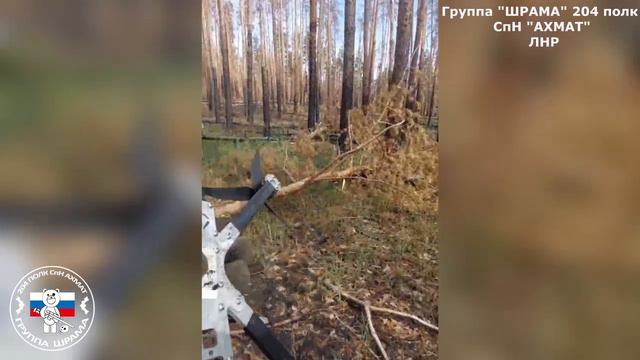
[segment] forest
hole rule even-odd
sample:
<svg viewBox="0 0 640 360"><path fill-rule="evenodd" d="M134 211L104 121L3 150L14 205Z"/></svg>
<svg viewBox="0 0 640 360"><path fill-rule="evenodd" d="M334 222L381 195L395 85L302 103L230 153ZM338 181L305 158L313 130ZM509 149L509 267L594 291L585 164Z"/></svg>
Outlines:
<svg viewBox="0 0 640 360"><path fill-rule="evenodd" d="M289 130L303 128L314 130L321 123L336 132L346 133L349 126L349 111L357 107L365 112L369 106L395 86L405 88L406 106L418 115L425 126L437 127L437 55L437 2L432 0L321 0L301 1L203 0L203 101L204 107L203 120L205 124L225 124L211 129L221 131L235 129L253 129L268 137L272 136L272 128Z"/></svg>
<svg viewBox="0 0 640 360"><path fill-rule="evenodd" d="M250 246L240 278L252 285L242 292L253 309L268 318L270 328L297 359L438 359L438 227L438 3L434 0L202 0L202 182L205 187L248 186L250 165L257 151L261 154L263 170L278 177L282 187L244 234ZM232 331L236 356L242 359L262 359L260 352L238 328ZM214 205L216 217L227 219L242 209L243 201L224 201L208 198Z"/></svg>

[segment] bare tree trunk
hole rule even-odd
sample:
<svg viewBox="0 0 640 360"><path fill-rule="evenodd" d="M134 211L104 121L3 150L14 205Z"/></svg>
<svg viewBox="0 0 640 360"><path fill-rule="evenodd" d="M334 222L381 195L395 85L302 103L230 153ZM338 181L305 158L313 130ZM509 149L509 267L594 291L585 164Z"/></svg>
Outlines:
<svg viewBox="0 0 640 360"><path fill-rule="evenodd" d="M259 17L260 39L261 67L265 67L268 74L269 70L269 62L268 53L269 51L267 41L267 32L268 26L266 22L266 17L264 8L265 4L260 2L258 6ZM264 88L264 86L271 87L270 81L261 87Z"/></svg>
<svg viewBox="0 0 640 360"><path fill-rule="evenodd" d="M310 0L310 22L308 54L309 62L309 79L308 94L309 98L308 103L308 114L307 125L309 130L314 130L319 120L318 97L318 77L316 65L317 55L316 49L317 35L317 0Z"/></svg>
<svg viewBox="0 0 640 360"><path fill-rule="evenodd" d="M419 63L418 71L419 75L417 80L416 91L416 98L420 103L421 107L420 112L423 116L426 116L428 111L428 89L424 89L428 87L427 76L427 58L431 53L433 51L434 47L433 41L430 41L430 48L429 50L425 47L422 52ZM433 0L429 0L429 7L427 11L427 19L432 22L430 13L433 11L430 7ZM433 40L433 28L428 36ZM426 41L426 35L425 38Z"/></svg>
<svg viewBox="0 0 640 360"><path fill-rule="evenodd" d="M376 39L377 25L379 4L379 0L374 0L373 21L372 29L371 34L371 42L369 48L369 52L368 57L369 57L368 80L367 88L368 94L368 100L367 105L371 98L371 83L373 80L373 69L375 65L375 58L376 50L375 52L376 44Z"/></svg>
<svg viewBox="0 0 640 360"><path fill-rule="evenodd" d="M388 84L391 77L391 72L393 68L395 52L396 28L398 27L393 24L397 24L397 20L395 4L398 0L389 0L388 5L388 18L389 22L388 37L388 43L387 64L388 71L387 76Z"/></svg>
<svg viewBox="0 0 640 360"><path fill-rule="evenodd" d="M300 36L300 50L299 69L301 82L300 85L300 91L302 95L300 102L303 106L307 105L308 108L308 72L304 74L304 63L303 59L309 59L308 47L303 43L304 39L308 39L308 31L309 27L304 25L307 18L306 14L306 10L303 5L301 8L300 28L302 29Z"/></svg>
<svg viewBox="0 0 640 360"><path fill-rule="evenodd" d="M281 68L282 55L280 49L280 39L282 32L279 17L281 16L277 6L277 0L272 0L271 3L272 25L272 29L274 46L275 68L276 91L277 111L280 118L282 117L283 97L282 76L280 66Z"/></svg>
<svg viewBox="0 0 640 360"><path fill-rule="evenodd" d="M327 52L322 50L326 49L327 42L326 34L323 30L322 24L317 31L317 39L316 43L320 43L321 45L320 49L316 49L317 58L316 59L316 70L318 81L317 90L318 106L321 108L326 99L323 90L323 70L326 62L325 57ZM319 19L323 19L326 23L326 4L324 0L319 0Z"/></svg>
<svg viewBox="0 0 640 360"><path fill-rule="evenodd" d="M344 44L342 94L340 114L340 124L339 146L342 152L348 151L348 130L349 126L348 111L352 108L353 100L354 63L355 22L355 0L344 0L345 4L345 21Z"/></svg>
<svg viewBox="0 0 640 360"><path fill-rule="evenodd" d="M437 73L438 67L437 64L433 72L431 88L429 96L428 112L427 114L428 118L428 122L427 125L429 126L431 123L433 115L434 104L437 78Z"/></svg>
<svg viewBox="0 0 640 360"><path fill-rule="evenodd" d="M212 76L211 92L214 116L215 116L215 122L217 123L221 122L221 119L219 109L219 99L220 99L218 90L217 77L216 69L214 66L212 69L212 73L211 78Z"/></svg>
<svg viewBox="0 0 640 360"><path fill-rule="evenodd" d="M420 114L426 115L426 100L422 98L424 98L424 92L423 87L425 86L424 82L426 77L425 65L426 61L426 51L423 51L420 59L418 71L418 77L416 87L416 99L422 106L420 110Z"/></svg>
<svg viewBox="0 0 640 360"><path fill-rule="evenodd" d="M298 64L298 57L300 53L299 48L299 32L297 31L298 27L298 13L299 11L298 0L294 0L294 11L293 26L294 30L293 39L293 53L292 66L293 74L292 85L294 108L294 113L298 113L298 104L300 96L298 86L299 81Z"/></svg>
<svg viewBox="0 0 640 360"><path fill-rule="evenodd" d="M278 4L278 9L279 13L278 20L278 29L279 47L280 60L278 64L279 68L279 75L281 91L281 95L282 111L286 112L287 105L286 98L286 85L284 80L285 72L285 63L286 55L285 51L284 40L283 40L286 35L286 30L283 30L283 14L284 12L282 4L282 0L277 0Z"/></svg>
<svg viewBox="0 0 640 360"><path fill-rule="evenodd" d="M282 68L284 92L284 107L283 111L287 111L288 104L292 102L291 96L290 81L287 80L291 73L289 64L290 64L291 55L289 51L290 49L290 40L289 42L290 32L289 24L290 14L289 5L290 1L285 1L286 5L282 5L284 1L280 0L279 5L280 10L284 17L284 25L283 36L281 36L281 47L283 55Z"/></svg>
<svg viewBox="0 0 640 360"><path fill-rule="evenodd" d="M251 0L245 0L246 39L246 71L247 75L246 84L246 101L248 122L252 125L254 124L254 115L253 92L253 51L252 28L252 5Z"/></svg>
<svg viewBox="0 0 640 360"><path fill-rule="evenodd" d="M231 106L233 106L233 100L238 97L243 96L242 88L243 84L237 80L238 68L237 63L238 61L233 50L234 38L234 30L233 25L229 25L229 21L233 24L232 20L234 18L232 5L228 2L223 2L225 9L225 23L224 23L227 42L227 47L228 51L229 71L231 94Z"/></svg>
<svg viewBox="0 0 640 360"><path fill-rule="evenodd" d="M212 81L212 76L208 70L207 73L208 75L205 76L205 82L208 82L207 83L205 87L207 106L209 113L213 113L213 104L214 98L212 86L213 80Z"/></svg>
<svg viewBox="0 0 640 360"><path fill-rule="evenodd" d="M271 120L269 102L269 82L264 64L261 69L262 81L263 97L262 95L263 102L263 110L264 132L264 136L269 137L271 136L271 130L270 126L271 124Z"/></svg>
<svg viewBox="0 0 640 360"><path fill-rule="evenodd" d="M227 128L231 128L233 122L232 115L232 92L230 78L229 56L227 44L227 32L223 4L222 0L217 0L219 18L220 36L220 46L222 55L223 73L223 85L225 96L225 123Z"/></svg>
<svg viewBox="0 0 640 360"><path fill-rule="evenodd" d="M371 63L369 55L370 40L371 34L370 34L371 8L371 0L364 0L363 37L363 68L362 91L362 105L364 109L369 104L370 76L369 68L371 67ZM375 36L375 33L372 35Z"/></svg>
<svg viewBox="0 0 640 360"><path fill-rule="evenodd" d="M411 42L412 26L412 20L413 0L399 0L398 15L395 51L393 70L390 81L390 86L396 85L400 85L405 71L409 63L409 58Z"/></svg>
<svg viewBox="0 0 640 360"><path fill-rule="evenodd" d="M333 105L333 92L332 85L333 73L332 68L334 52L333 51L333 30L334 6L333 0L322 0L327 2L325 7L326 19L323 23L325 24L326 42L326 58L325 71L326 93L325 105L328 107Z"/></svg>
<svg viewBox="0 0 640 360"><path fill-rule="evenodd" d="M202 24L201 47L202 72L203 76L202 81L202 86L203 94L207 102L207 108L211 114L213 108L212 101L211 76L211 70L212 64L210 40L211 33L209 23L209 16L210 12L208 0L202 0L202 10L201 20Z"/></svg>
<svg viewBox="0 0 640 360"><path fill-rule="evenodd" d="M417 83L416 78L418 71L419 59L421 58L423 45L423 41L426 31L425 21L427 9L426 6L426 0L419 0L416 31L409 75L408 85L410 93L407 102L407 107L413 111L417 111Z"/></svg>

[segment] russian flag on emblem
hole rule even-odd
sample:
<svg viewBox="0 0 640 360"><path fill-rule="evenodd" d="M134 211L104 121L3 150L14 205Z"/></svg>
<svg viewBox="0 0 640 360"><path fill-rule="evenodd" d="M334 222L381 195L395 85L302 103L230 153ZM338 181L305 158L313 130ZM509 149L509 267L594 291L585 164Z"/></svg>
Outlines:
<svg viewBox="0 0 640 360"><path fill-rule="evenodd" d="M59 311L61 317L75 317L75 292L60 292L60 301L56 307ZM36 313L36 309L42 309L45 305L42 298L44 294L41 292L30 292L30 317L40 317L40 314Z"/></svg>

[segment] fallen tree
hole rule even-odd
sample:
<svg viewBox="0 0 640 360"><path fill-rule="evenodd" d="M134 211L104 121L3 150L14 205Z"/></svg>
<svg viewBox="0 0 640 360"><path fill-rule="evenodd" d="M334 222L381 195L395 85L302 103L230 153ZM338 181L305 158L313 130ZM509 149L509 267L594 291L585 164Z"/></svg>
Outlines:
<svg viewBox="0 0 640 360"><path fill-rule="evenodd" d="M299 191L316 182L323 181L338 181L352 178L356 175L359 175L367 171L367 167L354 167L343 170L331 172L327 172L320 174L316 174L282 187L274 196L279 197L286 196ZM226 217L238 213L243 208L246 203L245 201L236 201L234 202L226 203L216 206L216 216Z"/></svg>
<svg viewBox="0 0 640 360"><path fill-rule="evenodd" d="M420 129L404 111L389 108L391 98L385 103L380 103L379 114L376 119L367 118L357 113L353 114L352 143L354 147L333 157L326 166L308 175L309 171L302 172L303 178L299 180L293 177L286 166L287 158L286 152L282 169L292 183L283 186L275 196L282 197L298 192L317 182L326 181L368 181L375 183L384 184L386 193L390 189L403 194L403 206L410 202L428 203L428 196L435 196L437 163L429 154L433 154L433 146L426 133ZM216 203L216 216L227 217L240 212L246 203L245 201ZM314 132L302 134L296 141L297 144L311 144L315 138L323 138L323 132L329 130L323 126L319 126ZM396 122L387 122L390 111L397 112ZM392 135L396 133L403 133L403 142L398 142ZM355 154L364 154L360 159L354 161Z"/></svg>

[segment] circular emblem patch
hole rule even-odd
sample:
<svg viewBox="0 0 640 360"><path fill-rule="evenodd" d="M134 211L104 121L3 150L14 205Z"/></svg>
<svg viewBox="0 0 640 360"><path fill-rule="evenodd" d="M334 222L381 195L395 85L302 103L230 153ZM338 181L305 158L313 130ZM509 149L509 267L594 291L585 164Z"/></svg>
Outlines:
<svg viewBox="0 0 640 360"><path fill-rule="evenodd" d="M28 344L35 348L46 351L61 351L67 349L81 341L90 330L94 317L95 306L92 292L85 280L74 271L60 266L46 266L32 270L19 281L13 291L10 303L10 313L13 326L20 337Z"/></svg>

